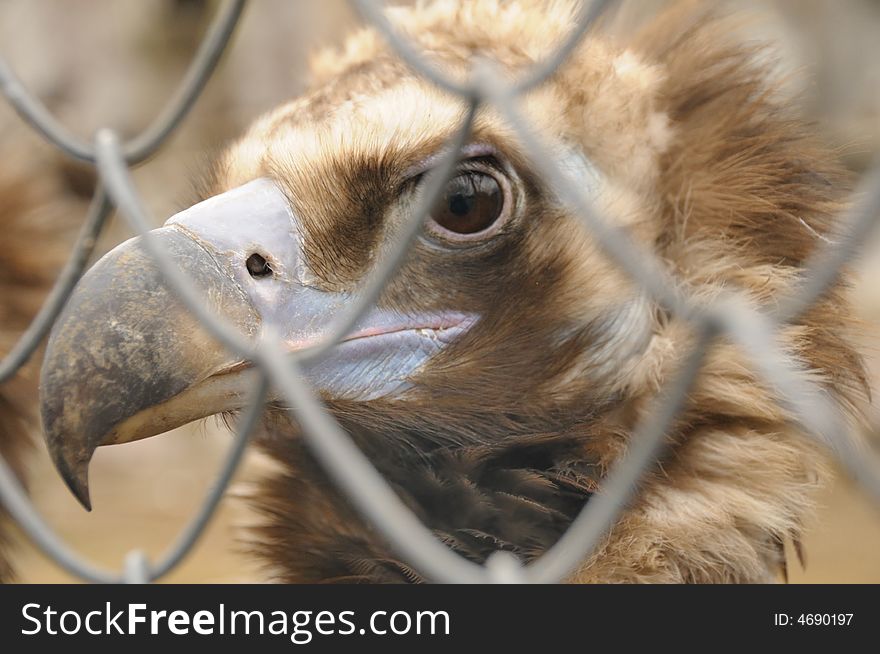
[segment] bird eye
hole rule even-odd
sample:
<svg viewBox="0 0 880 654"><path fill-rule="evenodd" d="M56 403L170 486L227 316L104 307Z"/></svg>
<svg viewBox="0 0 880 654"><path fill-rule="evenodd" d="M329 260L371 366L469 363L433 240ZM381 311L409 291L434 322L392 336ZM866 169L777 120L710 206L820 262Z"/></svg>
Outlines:
<svg viewBox="0 0 880 654"><path fill-rule="evenodd" d="M505 194L496 178L491 175L476 171L470 171L459 174L450 180L431 214L434 223L441 228L445 235L469 236L483 233L495 224L503 214Z"/></svg>
<svg viewBox="0 0 880 654"><path fill-rule="evenodd" d="M253 253L246 259L246 266L249 273L253 278L261 278L271 275L273 271L267 260L261 255L257 253Z"/></svg>

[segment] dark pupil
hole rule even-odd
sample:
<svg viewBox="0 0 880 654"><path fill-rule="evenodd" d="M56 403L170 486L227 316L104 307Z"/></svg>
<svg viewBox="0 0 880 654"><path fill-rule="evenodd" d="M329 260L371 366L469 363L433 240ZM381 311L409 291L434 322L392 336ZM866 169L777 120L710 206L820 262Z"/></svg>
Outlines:
<svg viewBox="0 0 880 654"><path fill-rule="evenodd" d="M492 176L475 172L467 172L459 175L452 179L447 186L438 208L432 215L435 221L444 228L459 234L471 234L483 231L492 225L498 218L501 212L501 191L497 182Z"/></svg>

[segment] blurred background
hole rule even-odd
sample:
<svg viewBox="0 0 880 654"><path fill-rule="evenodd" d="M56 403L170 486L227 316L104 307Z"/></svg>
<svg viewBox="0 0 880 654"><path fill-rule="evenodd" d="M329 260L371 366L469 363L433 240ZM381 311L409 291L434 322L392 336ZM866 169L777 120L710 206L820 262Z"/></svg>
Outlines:
<svg viewBox="0 0 880 654"><path fill-rule="evenodd" d="M0 0L0 53L24 82L74 134L88 139L98 127L111 126L127 137L135 134L155 116L179 81L218 3L210 0ZM62 484L37 437L22 459L33 500L47 520L71 546L90 559L118 570L127 551L140 547L152 558L164 551L201 503L231 441L225 428L212 420L124 447L99 449L91 467L93 513L84 512ZM135 171L135 181L158 224L191 202L189 180L207 158L263 112L301 92L307 83L308 54L317 47L338 44L358 21L344 0L251 0L224 60L191 114L158 155ZM854 172L863 173L874 155L880 155L880 0L732 0L722 3L750 13L749 36L773 44L792 91L801 95L806 113ZM0 197L38 197L28 220L51 221L52 230L27 232L22 252L40 251L38 261L12 262L27 272L28 292L13 299L5 284L11 281L0 265L0 332L0 353L9 347L34 312L67 253L85 211L93 182L89 169L64 160L39 139L0 100ZM807 564L804 570L790 557L791 582L880 582L880 513L842 476L821 497L821 509L805 541ZM195 550L165 581L230 582L262 580L262 573L237 551L238 530L251 519L244 504L227 500ZM856 306L867 326L865 344L875 388L880 388L880 238L876 238L856 264ZM73 580L18 534L13 558L20 582L60 582ZM0 400L28 406L34 400L36 367L30 366L3 393ZM633 0L622 7L616 20L622 27L642 21L668 3L663 0ZM99 244L98 255L131 235L115 218ZM253 453L239 475L241 484L263 464Z"/></svg>

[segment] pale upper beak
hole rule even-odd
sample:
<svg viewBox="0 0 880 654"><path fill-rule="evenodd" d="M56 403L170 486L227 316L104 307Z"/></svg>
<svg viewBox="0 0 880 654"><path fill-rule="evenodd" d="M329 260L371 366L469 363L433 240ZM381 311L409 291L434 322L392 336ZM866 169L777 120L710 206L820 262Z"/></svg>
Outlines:
<svg viewBox="0 0 880 654"><path fill-rule="evenodd" d="M98 446L148 437L209 415L242 408L257 374L238 358L223 348L185 307L166 283L157 265L135 237L112 250L84 275L52 330L41 374L40 399L45 437L55 463L74 494L88 508L88 465ZM356 295L322 291L313 279L303 255L300 227L285 196L271 180L259 179L188 208L152 233L198 290L210 309L253 340L270 325L293 352L321 339L331 321ZM456 313L403 313L374 309L361 320L350 336L323 359L306 367L308 380L327 395L365 401L404 392L427 360L472 325L474 318ZM257 271L247 260L255 254L268 264Z"/></svg>

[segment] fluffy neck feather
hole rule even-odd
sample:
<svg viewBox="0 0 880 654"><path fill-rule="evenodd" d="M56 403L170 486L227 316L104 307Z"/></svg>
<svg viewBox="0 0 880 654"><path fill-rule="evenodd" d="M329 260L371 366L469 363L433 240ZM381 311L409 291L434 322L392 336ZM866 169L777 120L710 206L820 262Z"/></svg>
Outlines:
<svg viewBox="0 0 880 654"><path fill-rule="evenodd" d="M438 434L400 427L412 417L399 421L395 432L353 425L345 414L337 416L410 509L443 541L466 558L482 563L496 550L510 551L527 561L541 554L559 538L595 490L600 471L586 453L584 429L557 425L553 431L537 431L515 421L495 425L495 429L517 429L503 437L446 434L448 440L464 441L453 447L438 444ZM275 575L285 582L420 582L420 576L402 561L374 530L365 524L320 469L284 415L278 414L269 417L268 432L274 435L261 443L266 451L284 466L283 473L264 480L256 498L259 511L267 518L267 524L259 528L256 548L265 560L272 561Z"/></svg>

